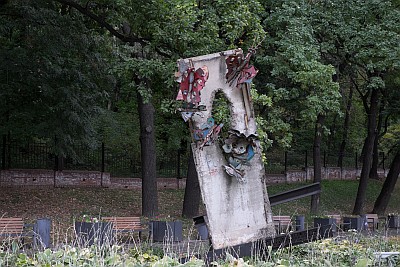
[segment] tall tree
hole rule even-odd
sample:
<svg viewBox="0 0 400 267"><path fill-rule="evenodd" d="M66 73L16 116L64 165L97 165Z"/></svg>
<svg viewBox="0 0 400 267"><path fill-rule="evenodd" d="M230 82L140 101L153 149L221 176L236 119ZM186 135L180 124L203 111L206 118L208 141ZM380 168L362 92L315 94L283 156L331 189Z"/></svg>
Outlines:
<svg viewBox="0 0 400 267"><path fill-rule="evenodd" d="M324 123L325 116L320 114L318 114L317 119L315 126L315 132L313 148L313 152L314 172L314 177L313 182L321 182L322 180L322 176L321 172L322 168L321 159L321 141L323 133L322 127ZM320 204L320 194L316 194L311 196L311 213L313 214L317 214Z"/></svg>
<svg viewBox="0 0 400 267"><path fill-rule="evenodd" d="M57 138L56 154L75 156L74 144L80 142L95 146L97 142L93 123L102 111L108 90L112 88L113 78L107 73L109 66L104 58L111 56L104 47L108 45L107 40L103 38L96 32L90 31L83 22L78 14L68 14L49 1L29 1L20 0L7 2L2 6L0 17L0 134L9 134L13 139L24 140L32 138L53 142Z"/></svg>
<svg viewBox="0 0 400 267"><path fill-rule="evenodd" d="M85 21L80 14L82 14L88 18L93 22L90 26L96 30L92 32L101 32L104 37L101 27L105 29L113 36L125 43L143 46L149 43L144 40L130 33L126 34L121 30L115 28L115 26L107 22L104 16L106 10L110 10L115 11L115 6L112 8L106 4L93 3L85 5L81 5L78 1L59 0L60 6L53 2L43 1L36 1L33 7L41 5L42 8L38 12L33 14L48 14L53 11L54 16L48 20L44 20L46 25L53 28L49 31L36 31L41 34L46 34L47 39L43 36L39 39L44 45L48 45L48 36L54 36L55 41L63 40L65 44L65 50L61 50L59 46L54 46L50 49L42 50L44 60L38 58L37 63L41 66L34 69L35 73L39 72L39 78L42 71L46 71L46 63L53 72L48 75L49 81L49 86L43 85L38 86L39 90L47 90L53 87L61 86L59 93L64 92L68 96L74 97L64 98L63 104L68 106L77 107L78 109L66 109L70 114L59 108L52 109L56 111L58 110L62 113L56 113L56 118L53 122L60 122L59 130L49 131L53 136L56 135L58 140L60 140L59 136L63 137L62 141L66 140L70 142L61 147L65 149L71 148L71 143L74 142L76 134L67 135L71 131L75 133L80 129L76 127L82 124L82 128L91 130L89 121L84 121L84 114L88 113L83 108L79 109L82 103L88 104L94 111L98 110L93 102L88 102L95 96L93 88L101 84L101 79L109 76L105 73L101 73L102 68L92 63L84 58L88 56L94 54L93 45L88 47L86 51L80 51L76 53L75 49L79 49L75 42L72 47L73 40L79 38L85 38L82 43L96 43L96 38L88 39L87 31L82 33L82 30L72 26L81 24ZM150 132L154 130L154 127L148 127L147 123L152 123L151 119L152 113L150 112L148 117L142 120L141 126L145 128L140 132L144 134L143 141L148 147L148 151L153 152L156 150L151 147L155 142L147 141L155 136ZM147 199L154 202L144 208L149 209L144 211L144 215L153 215L157 210L157 199L153 194L157 195L154 183L144 183L146 192L152 192ZM143 174L155 179L155 153L147 154L154 158L152 164L145 164ZM25 12L21 18L29 18L32 14L32 9L15 5L14 8L20 12ZM78 70L87 68L94 77L97 73L97 81L89 80L84 77ZM83 95L74 96L70 93L83 88L88 88L92 98ZM63 59L57 64L67 63L72 69L73 73L66 73L64 67L51 64L58 59ZM152 109L148 102L142 101L139 111L147 111ZM71 77L74 78L75 85L67 87L68 83L62 81ZM63 23L55 24L53 20L55 16L60 16L64 19ZM43 20L39 18L35 18L33 26L41 25ZM83 138L88 138L92 133L86 131L82 133ZM96 59L100 58L98 54L92 58ZM57 99L62 99L62 95L57 95ZM71 104L64 100L72 99ZM37 48L38 44L29 44ZM146 189L148 186L152 186L151 190ZM71 125L66 124L67 121L71 121ZM60 32L64 33L60 39ZM35 50L29 47L30 52ZM59 57L61 51L63 58ZM47 72L41 75L46 76ZM138 86L144 85L141 82ZM74 12L75 9L80 12ZM48 100L42 103L48 103ZM8 102L6 106L10 106ZM106 38L111 41L112 39ZM139 97L140 100L144 99Z"/></svg>
<svg viewBox="0 0 400 267"><path fill-rule="evenodd" d="M351 61L356 64L356 68L359 78L354 80L357 84L358 93L362 99L367 117L367 134L363 148L363 164L361 174L359 187L353 211L354 215L363 213L367 185L372 163L372 158L377 130L377 122L379 115L379 107L382 102L382 97L385 92L391 89L386 87L382 77L390 70L398 68L398 57L400 49L398 45L400 38L400 32L398 26L400 19L400 10L394 7L390 1L376 2L348 2L346 15L343 19L352 25L347 35L349 37L345 47L352 47L353 55L352 53ZM350 16L349 10L357 11L358 16Z"/></svg>
<svg viewBox="0 0 400 267"><path fill-rule="evenodd" d="M393 89L384 91L384 100L387 104L386 115L383 125L382 138L381 142L383 151L386 151L386 155L393 155L388 174L385 180L380 193L375 202L372 212L377 214L384 215L400 173L400 122L400 93L398 89L400 84L399 74L399 70L389 72L384 78L385 84L387 88Z"/></svg>
<svg viewBox="0 0 400 267"><path fill-rule="evenodd" d="M143 96L139 93L137 93L138 99L138 104L140 119L140 132L141 154L142 178L142 214L146 216L154 216L158 214L158 202L156 172L156 162L155 158L156 152L155 136L154 121L154 108L151 102L143 100Z"/></svg>
<svg viewBox="0 0 400 267"><path fill-rule="evenodd" d="M382 101L378 115L377 130L375 137L373 150L371 168L369 176L370 180L371 179L379 180L378 170L379 166L379 143L382 136L383 135L382 130L382 126L384 118L384 101Z"/></svg>
<svg viewBox="0 0 400 267"><path fill-rule="evenodd" d="M351 80L364 105L365 113L368 117L367 130L367 136L364 143L363 154L363 167L355 205L353 212L357 214L362 213L372 160L373 147L382 92L386 90L382 77L384 73L393 68L398 68L399 42L399 10L392 5L391 1L372 1L366 2L355 0L352 1L326 2L314 2L304 8L301 1L294 4L295 14L300 14L304 13L313 29L313 34L318 44L322 62L336 66L336 74L342 76L337 80L344 88Z"/></svg>
<svg viewBox="0 0 400 267"><path fill-rule="evenodd" d="M179 58L219 51L235 46L240 42L249 43L262 38L263 31L255 12L261 10L257 1L194 1L163 1L159 0L143 1L124 1L118 2L112 1L92 2L88 3L76 0L55 0L62 4L74 8L107 30L113 36L119 39L122 43L119 50L122 61L119 68L126 77L135 77L132 81L125 84L140 93L142 101L138 106L154 105L154 98L159 91L165 97L165 89L172 90L173 78L167 73L173 73L176 67L175 62ZM147 175L143 184L143 194L156 194L155 182L155 153L142 158L142 172ZM146 129L141 130L142 134L155 129L153 119L149 114L141 114L145 109L139 109L139 115L146 123ZM156 212L157 203L153 203L143 207L143 215L153 216ZM145 146L150 145L152 136L146 138L142 135L141 140L143 146L144 139L148 141ZM146 198L156 202L156 196ZM146 147L142 148L142 153L147 152ZM131 47L122 46L126 44Z"/></svg>
<svg viewBox="0 0 400 267"><path fill-rule="evenodd" d="M367 188L369 175L371 169L372 163L372 155L375 141L376 133L377 119L379 107L379 91L377 88L371 90L370 95L370 101L368 106L367 100L364 97L364 104L366 111L368 115L367 124L368 133L364 143L363 150L363 163L361 172L361 176L356 199L353 211L353 214L361 214L363 211Z"/></svg>
<svg viewBox="0 0 400 267"><path fill-rule="evenodd" d="M334 82L332 78L335 72L334 67L328 64L324 64L320 47L317 38L314 34L315 30L313 25L310 21L314 11L311 5L299 1L299 3L294 2L285 4L272 10L272 18L267 26L273 40L270 44L273 52L264 58L270 65L272 78L275 83L271 88L276 88L274 93L285 97L285 100L292 98L294 104L293 109L297 111L297 120L301 119L303 123L307 128L314 124L313 156L314 164L314 181L321 181L321 143L324 118L330 113L335 113L339 112L339 102L340 97L338 84ZM319 196L315 196L312 200L312 205L311 210L315 212L318 210ZM288 102L284 101L283 106L287 106Z"/></svg>

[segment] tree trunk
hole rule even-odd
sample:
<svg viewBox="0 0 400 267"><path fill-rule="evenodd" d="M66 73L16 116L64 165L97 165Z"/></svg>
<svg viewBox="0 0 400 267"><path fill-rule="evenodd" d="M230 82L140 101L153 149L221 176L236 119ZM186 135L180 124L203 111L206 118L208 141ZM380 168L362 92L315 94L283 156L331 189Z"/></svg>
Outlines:
<svg viewBox="0 0 400 267"><path fill-rule="evenodd" d="M371 169L369 174L369 178L372 179L379 180L378 170L379 160L378 141L379 137L378 134L376 134L374 142L372 158Z"/></svg>
<svg viewBox="0 0 400 267"><path fill-rule="evenodd" d="M369 174L371 169L373 149L375 140L377 121L379 101L379 91L376 89L372 89L370 100L370 105L369 110L366 110L368 117L368 131L367 136L364 143L363 152L363 163L359 185L355 203L353 211L353 214L358 215L362 215L366 197L366 193L368 182Z"/></svg>
<svg viewBox="0 0 400 267"><path fill-rule="evenodd" d="M313 182L321 182L322 178L322 174L321 171L322 167L321 158L321 148L322 132L322 128L325 118L325 116L321 114L317 115L317 120L315 126L315 133L313 147L313 151L314 173L314 177ZM320 194L316 194L311 196L311 212L312 214L316 214L318 212L320 200Z"/></svg>
<svg viewBox="0 0 400 267"><path fill-rule="evenodd" d="M158 211L157 179L156 178L156 152L154 126L154 108L151 101L145 102L142 96L138 92L138 109L140 120L140 132L141 154L142 183L142 215L150 217L157 215Z"/></svg>
<svg viewBox="0 0 400 267"><path fill-rule="evenodd" d="M182 216L189 218L191 218L199 215L200 196L200 188L196 169L192 149L190 149L190 154L189 156L188 167L186 185L184 197Z"/></svg>
<svg viewBox="0 0 400 267"><path fill-rule="evenodd" d="M381 105L380 112L379 112L377 129L374 142L373 153L372 164L369 176L370 180L371 179L379 180L378 170L379 164L379 140L381 136L380 134L383 120L382 115L384 110L383 109L383 105Z"/></svg>
<svg viewBox="0 0 400 267"><path fill-rule="evenodd" d="M384 215L394 189L398 179L398 177L400 173L400 150L399 148L392 162L390 167L389 172L383 185L380 193L375 202L374 207L372 213L375 213L379 215Z"/></svg>
<svg viewBox="0 0 400 267"><path fill-rule="evenodd" d="M345 118L343 128L343 133L342 140L339 151L338 163L337 166L341 168L343 167L343 160L345 155L345 151L347 143L348 134L350 122L350 114L352 106L352 101L353 93L354 89L352 84L349 90L349 94L346 109Z"/></svg>
<svg viewBox="0 0 400 267"><path fill-rule="evenodd" d="M326 145L326 151L332 151L337 147L336 145L337 135L338 121L339 115L334 113L332 122L330 123L331 125L329 129L330 134L327 136ZM329 162L329 155L326 161ZM329 152L328 155L330 154Z"/></svg>

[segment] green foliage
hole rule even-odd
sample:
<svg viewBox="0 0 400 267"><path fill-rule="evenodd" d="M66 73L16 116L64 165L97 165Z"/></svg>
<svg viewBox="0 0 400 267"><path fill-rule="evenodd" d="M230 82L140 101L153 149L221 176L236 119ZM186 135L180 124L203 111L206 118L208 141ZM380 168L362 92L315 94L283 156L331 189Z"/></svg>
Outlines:
<svg viewBox="0 0 400 267"><path fill-rule="evenodd" d="M370 266L374 264L378 264L373 254L374 252L387 251L398 251L400 247L395 238L373 237L365 236L358 233L354 233L343 237L321 240L301 245L292 246L274 251L270 251L267 260L256 256L247 259L237 258L227 252L225 259L217 262L212 262L211 266L265 266L276 267L291 266L295 267L312 266L355 266L359 267ZM157 255L157 252L152 250L144 250L140 247L126 251L121 247L116 245L99 247L93 246L86 248L73 247L68 245L55 250L47 249L43 251L36 251L32 254L21 253L17 251L10 251L0 246L0 265L21 267L28 266L89 266L113 266L117 267L121 266L152 266L156 267L163 266L205 266L205 261L191 256L188 261L182 264L176 256ZM390 260L393 266L399 263L399 258L394 257Z"/></svg>
<svg viewBox="0 0 400 267"><path fill-rule="evenodd" d="M274 106L272 97L265 94L261 94L253 87L251 91L251 95L253 100L254 108L258 115L256 116L257 130L258 136L259 136L264 153L263 154L263 159L266 163L265 152L275 143L280 147L287 148L291 146L292 136L290 124L285 121L282 116L284 112L279 106ZM268 83L265 87L269 89L273 90L274 85ZM268 113L267 116L263 116L263 111L268 109Z"/></svg>
<svg viewBox="0 0 400 267"><path fill-rule="evenodd" d="M228 130L231 129L231 107L230 109L231 104L226 98L222 92L217 92L214 99L212 110L212 116L215 120L215 123L219 124L222 123L224 124L223 129L223 133L227 133Z"/></svg>
<svg viewBox="0 0 400 267"><path fill-rule="evenodd" d="M307 122L314 123L318 114L326 114L330 112L336 113L339 112L339 101L340 97L338 84L331 79L336 70L330 65L324 64L318 40L314 33L313 25L309 22L308 13L312 7L304 3L304 7L293 2L276 9L271 18L271 24L277 28L274 28L276 36L271 44L277 48L272 56L266 56L265 61L272 65L271 76L281 80L280 76L284 76L289 79L283 88L276 84L274 88L279 88L277 95L279 97L290 95L293 91L297 96L296 101L300 106L299 115Z"/></svg>
<svg viewBox="0 0 400 267"><path fill-rule="evenodd" d="M262 42L253 61L259 70L252 93L259 128L258 132L265 153L270 147L288 149L292 146L303 150L311 148L315 119L318 114L327 115L323 147L334 150L338 148L344 131L342 122L350 84L357 87L357 96L367 96L371 89L380 89L385 108L381 113L388 126L381 143L383 151L387 153L398 143L397 130L399 114L398 74L399 66L400 18L398 1L314 1L204 0L140 1L126 0L74 1L109 25L125 38L115 37L97 22L73 8L56 1L7 1L1 6L3 11L0 20L0 134L8 134L17 139L32 138L53 142L56 135L58 153L74 155L73 144L83 141L95 148L101 140L116 150L128 150L135 154L139 153L138 131L137 94L154 104L156 112L157 153L163 155L172 149L185 148L190 140L188 130L178 114L173 112L177 86L172 74L176 71L176 59L201 55L239 47L246 51L249 47ZM353 101L350 127L347 140L349 153L359 152L363 137L366 116L361 98ZM214 113L221 119L227 119L222 103Z"/></svg>
<svg viewBox="0 0 400 267"><path fill-rule="evenodd" d="M259 92L271 97L273 105L261 109L262 125L270 125L272 129L264 130L263 134L268 133L274 147L291 145L298 148L311 149L315 118L319 114L326 114L326 123L323 147L335 150L339 148L342 138L346 138L346 153L359 153L363 142L366 116L361 98L357 99L353 95L353 105L350 111L350 128L343 130L343 114L347 106L349 87L353 85L357 87L357 95L366 98L372 89L380 89L388 99L399 99L391 93L398 91L394 81L398 70L400 33L399 28L399 8L391 1L341 1L331 2L327 1L307 2L295 1L264 1L265 8L271 15L264 20L264 26L269 35L258 54L256 60L260 72L255 80ZM395 101L390 101L389 105L385 103L385 110L396 106ZM287 130L275 130L286 124L291 126ZM389 124L396 123L391 114L391 119L385 121ZM278 142L286 139L290 142ZM343 136L345 130L348 136Z"/></svg>
<svg viewBox="0 0 400 267"><path fill-rule="evenodd" d="M93 127L93 121L101 112L107 92L112 85L113 79L107 75L107 64L103 57L108 53L102 46L107 45L107 40L87 28L79 16L71 14L64 14L53 4L46 1L11 1L2 7L3 13L0 18L0 111L2 124L0 128L0 134L11 134L13 138L25 138L38 137L45 140L57 138L57 152L63 154L72 153L71 148L73 144L82 141L95 146L95 133Z"/></svg>
<svg viewBox="0 0 400 267"><path fill-rule="evenodd" d="M156 109L157 154L162 156L172 149L186 148L186 143L190 141L187 127L173 110L175 105L171 100L176 97L177 85L172 75L176 70L176 59L215 52L235 47L239 43L248 47L263 39L265 34L260 22L260 15L264 13L257 1L236 1L227 3L226 1L184 1L180 0L166 1L153 0L151 1L102 1L104 5L92 7L90 11L101 15L109 23L113 25L126 35L137 37L142 40L135 43L116 42L117 48L115 52L121 60L115 61L112 72L118 79L121 85L121 91L127 95L139 93L147 101L152 101ZM126 99L118 100L123 103Z"/></svg>
<svg viewBox="0 0 400 267"><path fill-rule="evenodd" d="M99 139L104 142L107 147L116 150L121 149L129 151L133 153L140 150L138 142L132 142L139 139L139 127L137 126L138 116L134 108L132 111L134 112L123 110L131 107L121 107L121 112L116 112L106 111L101 114L98 118L95 123L95 128Z"/></svg>

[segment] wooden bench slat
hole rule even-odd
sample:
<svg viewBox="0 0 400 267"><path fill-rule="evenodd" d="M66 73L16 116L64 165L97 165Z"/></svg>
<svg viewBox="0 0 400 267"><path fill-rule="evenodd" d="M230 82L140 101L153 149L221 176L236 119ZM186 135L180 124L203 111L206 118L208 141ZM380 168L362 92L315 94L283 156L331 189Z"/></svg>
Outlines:
<svg viewBox="0 0 400 267"><path fill-rule="evenodd" d="M279 233L281 233L283 231L289 230L292 224L292 220L291 216L278 215L276 216L272 216L273 222L275 227L278 232Z"/></svg>
<svg viewBox="0 0 400 267"><path fill-rule="evenodd" d="M121 224L123 225L119 224L113 224L114 229L116 227L122 228L123 227L127 227L132 228L139 227L140 229L141 225L125 225Z"/></svg>
<svg viewBox="0 0 400 267"><path fill-rule="evenodd" d="M289 216L273 216L273 221L276 222L285 222L287 223L291 222L291 217Z"/></svg>
<svg viewBox="0 0 400 267"><path fill-rule="evenodd" d="M2 228L4 229L0 229L0 233L5 232L22 232L23 228Z"/></svg>
<svg viewBox="0 0 400 267"><path fill-rule="evenodd" d="M140 221L140 217L104 217L101 219L108 220L123 220L136 221Z"/></svg>
<svg viewBox="0 0 400 267"><path fill-rule="evenodd" d="M142 230L143 231L148 230L143 227L141 221L140 217L103 217L102 219L113 224L113 230L119 233L127 233L138 232L140 238Z"/></svg>
<svg viewBox="0 0 400 267"><path fill-rule="evenodd" d="M1 216L0 221L23 221L23 220L22 218L12 217L2 217Z"/></svg>
<svg viewBox="0 0 400 267"><path fill-rule="evenodd" d="M1 218L0 219L0 238L2 239L5 237L17 237L22 236L24 231L25 225L22 218L15 218L13 217L9 218L3 217Z"/></svg>

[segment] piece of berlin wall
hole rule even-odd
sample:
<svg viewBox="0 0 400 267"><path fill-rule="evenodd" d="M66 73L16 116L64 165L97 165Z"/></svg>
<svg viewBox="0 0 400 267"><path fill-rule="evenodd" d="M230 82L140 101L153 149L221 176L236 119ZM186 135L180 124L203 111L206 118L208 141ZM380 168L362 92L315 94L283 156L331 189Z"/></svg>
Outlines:
<svg viewBox="0 0 400 267"><path fill-rule="evenodd" d="M199 180L203 202L207 213L207 224L213 248L218 249L255 241L264 238L274 236L275 232L269 200L265 184L265 177L264 166L261 159L260 149L256 149L248 165L242 167L243 181L227 174L224 166L228 165L225 151L217 141L207 145L200 145L192 142L192 149ZM201 105L203 109L193 112L189 120L192 129L198 129L208 123L207 119L211 117L213 101L217 92L221 91L230 103L231 121L231 129L245 136L256 135L256 125L254 117L248 113L254 111L251 102L244 101L245 97L241 89L237 88L236 83L227 83L227 57L236 54L243 55L242 49L237 49L182 60L178 61L178 67L182 73L182 63L189 65L195 70L202 68L208 72L208 78L201 88L201 95L196 95L201 101L195 105ZM255 140L253 144L259 148L259 141ZM177 97L183 100L181 91ZM191 84L190 91L195 90ZM230 130L222 127L222 131ZM186 89L184 96L188 94ZM193 85L193 76L191 80Z"/></svg>

